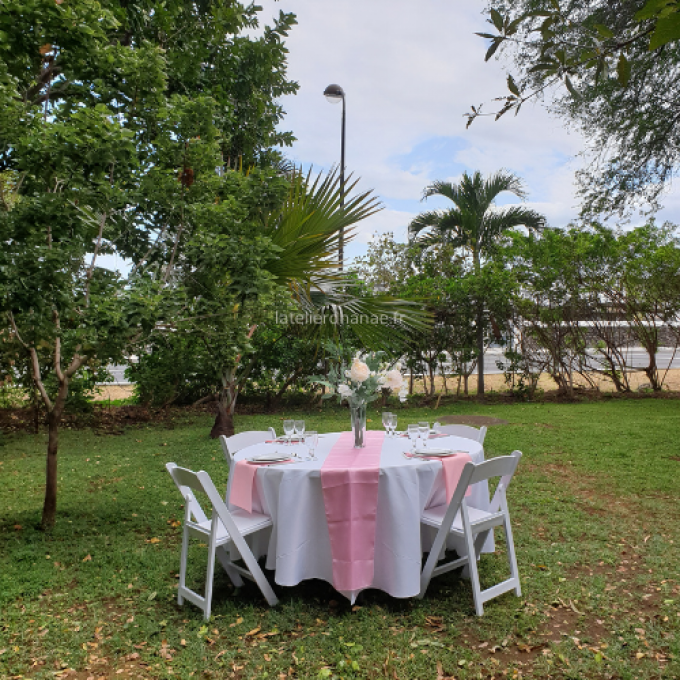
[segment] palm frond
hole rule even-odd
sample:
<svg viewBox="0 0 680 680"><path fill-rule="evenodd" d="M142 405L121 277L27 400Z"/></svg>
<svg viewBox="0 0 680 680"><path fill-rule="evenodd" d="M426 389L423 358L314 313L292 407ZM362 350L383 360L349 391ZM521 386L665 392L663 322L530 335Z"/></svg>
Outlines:
<svg viewBox="0 0 680 680"><path fill-rule="evenodd" d="M434 228L438 226L442 218L443 212L441 211L428 211L420 214L410 222L408 229L409 235L412 237L416 236L422 231L429 228Z"/></svg>
<svg viewBox="0 0 680 680"><path fill-rule="evenodd" d="M496 240L505 231L518 227L524 227L532 231L541 231L546 225L546 220L544 216L532 209L521 206L509 206L487 211L483 219L483 230L485 245Z"/></svg>
<svg viewBox="0 0 680 680"><path fill-rule="evenodd" d="M521 199L526 199L526 192L523 182L517 175L505 170L500 170L492 175L481 183L480 197L490 206L500 193L509 192Z"/></svg>
<svg viewBox="0 0 680 680"><path fill-rule="evenodd" d="M353 289L356 282L341 277L316 282L312 288L305 289L300 287L296 290L299 303L310 320L307 329L310 338L317 342L335 340L348 331L354 334L363 346L375 351L381 350L389 352L393 349L402 346L407 337L414 333L428 332L432 325L432 316L420 301L397 299L387 295L358 294Z"/></svg>
<svg viewBox="0 0 680 680"><path fill-rule="evenodd" d="M266 234L280 250L278 257L268 263L267 268L280 283L308 281L321 274L338 268L338 254L341 237L347 244L355 237L354 225L360 221L382 209L379 200L369 191L352 195L358 182L350 177L345 184L345 207L341 207L340 177L335 170L324 177L321 173L313 179L310 171L305 177L298 173L292 178L289 194L281 209L268 217Z"/></svg>

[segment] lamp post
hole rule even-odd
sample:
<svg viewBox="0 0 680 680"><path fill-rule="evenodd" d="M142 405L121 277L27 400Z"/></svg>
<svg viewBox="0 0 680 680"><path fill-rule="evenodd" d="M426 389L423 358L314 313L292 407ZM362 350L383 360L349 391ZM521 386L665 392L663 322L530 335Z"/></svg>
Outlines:
<svg viewBox="0 0 680 680"><path fill-rule="evenodd" d="M344 209L344 193L345 179L344 175L345 167L345 124L346 116L345 93L342 87L336 84L331 84L324 90L324 95L330 103L336 104L342 101L341 151L340 172L340 208ZM339 245L339 258L340 270L342 271L344 267L344 227L342 227L340 232Z"/></svg>

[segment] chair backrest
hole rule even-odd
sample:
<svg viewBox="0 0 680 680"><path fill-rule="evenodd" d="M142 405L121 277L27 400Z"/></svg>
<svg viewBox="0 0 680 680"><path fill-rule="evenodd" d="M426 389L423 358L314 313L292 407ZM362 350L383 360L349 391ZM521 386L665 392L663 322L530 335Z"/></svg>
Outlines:
<svg viewBox="0 0 680 680"><path fill-rule="evenodd" d="M167 463L166 468L185 500L186 505L185 514L185 522L193 515L197 523L205 522L207 518L195 495L196 492L206 494L211 503L213 510L212 516L213 532L216 517L222 522L239 550L240 551L245 544L235 522L224 501L217 490L208 473L204 471L195 472L178 466L174 463Z"/></svg>
<svg viewBox="0 0 680 680"><path fill-rule="evenodd" d="M275 439L276 435L272 427L265 431L249 431L238 433L230 437L221 434L219 438L225 458L230 467L233 462L235 453L248 446L263 442L269 439Z"/></svg>
<svg viewBox="0 0 680 680"><path fill-rule="evenodd" d="M479 429L465 425L445 425L438 428L439 432L455 436L463 437L477 441L481 444L483 444L487 430L485 426Z"/></svg>
<svg viewBox="0 0 680 680"><path fill-rule="evenodd" d="M448 532L462 503L465 503L465 496L468 486L486 480L497 477L501 478L490 504L489 511L493 513L498 512L504 502L506 491L516 470L522 454L519 450L514 450L511 455L494 458L478 464L470 462L465 465L449 505L442 524L442 530Z"/></svg>

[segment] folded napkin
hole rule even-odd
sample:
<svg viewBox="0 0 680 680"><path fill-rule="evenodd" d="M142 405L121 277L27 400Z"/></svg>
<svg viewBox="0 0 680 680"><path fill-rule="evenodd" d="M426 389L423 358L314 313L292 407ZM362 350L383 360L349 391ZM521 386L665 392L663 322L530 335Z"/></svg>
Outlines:
<svg viewBox="0 0 680 680"><path fill-rule="evenodd" d="M461 451L449 456L443 457L428 457L427 454L415 456L409 453L405 454L407 457L414 458L424 459L432 461L441 461L446 491L446 502L449 503L454 493L461 476L465 464L472 461L470 455L466 452ZM466 497L471 495L471 490L469 486L465 494Z"/></svg>
<svg viewBox="0 0 680 680"><path fill-rule="evenodd" d="M267 466L271 464L280 464L293 462L292 460L274 461L268 464L264 463L252 464L245 460L240 460L233 467L233 476L230 494L230 503L245 510L249 513L252 513L252 507L253 491L258 467Z"/></svg>

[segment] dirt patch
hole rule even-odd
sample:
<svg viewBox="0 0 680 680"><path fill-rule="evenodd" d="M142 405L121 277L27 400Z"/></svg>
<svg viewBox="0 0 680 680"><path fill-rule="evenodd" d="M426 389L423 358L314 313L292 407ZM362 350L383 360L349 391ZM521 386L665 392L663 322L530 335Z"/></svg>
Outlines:
<svg viewBox="0 0 680 680"><path fill-rule="evenodd" d="M443 424L454 424L469 425L478 427L485 426L507 425L508 421L501 419L487 416L471 415L450 415L439 418L439 422Z"/></svg>

